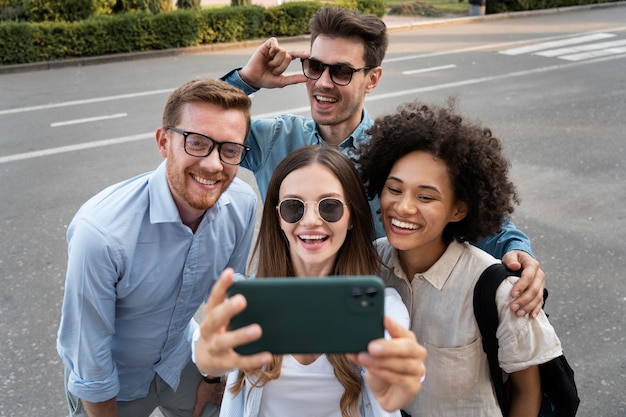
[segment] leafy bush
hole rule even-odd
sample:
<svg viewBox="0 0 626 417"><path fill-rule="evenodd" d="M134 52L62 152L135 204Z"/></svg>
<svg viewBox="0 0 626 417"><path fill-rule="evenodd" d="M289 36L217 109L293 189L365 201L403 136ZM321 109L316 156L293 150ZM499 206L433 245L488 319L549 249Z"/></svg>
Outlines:
<svg viewBox="0 0 626 417"><path fill-rule="evenodd" d="M23 5L27 20L33 22L56 21L65 21L69 22L83 20L92 15L95 11L95 5L93 0L24 0Z"/></svg>
<svg viewBox="0 0 626 417"><path fill-rule="evenodd" d="M259 34L255 29L260 27L260 23L263 19L263 7L259 6L240 6L238 7L225 7L217 9L207 9L202 11L203 18L206 24L203 36L202 43L211 43L234 42L251 39Z"/></svg>
<svg viewBox="0 0 626 417"><path fill-rule="evenodd" d="M162 12L172 10L172 0L117 0L112 9L114 13L134 12L141 11L148 11L156 14Z"/></svg>
<svg viewBox="0 0 626 417"><path fill-rule="evenodd" d="M178 9L199 10L201 9L201 0L178 0L176 5Z"/></svg>
<svg viewBox="0 0 626 417"><path fill-rule="evenodd" d="M280 6L270 7L265 10L265 16L261 30L260 30L262 37L279 36L295 36L309 33L309 28L308 23L313 14L322 7L322 3L315 1L308 2L292 2L286 3Z"/></svg>
<svg viewBox="0 0 626 417"><path fill-rule="evenodd" d="M0 21L4 21L13 20L13 21L24 20L26 19L25 11L24 9L22 0L0 0Z"/></svg>
<svg viewBox="0 0 626 417"><path fill-rule="evenodd" d="M360 13L365 14L373 14L381 18L386 14L386 8L384 0L357 0L357 8Z"/></svg>
<svg viewBox="0 0 626 417"><path fill-rule="evenodd" d="M33 27L24 23L10 22L4 22L0 24L0 64L20 64L37 61L35 49L31 42Z"/></svg>
<svg viewBox="0 0 626 417"><path fill-rule="evenodd" d="M98 15L109 15L113 13L113 8L115 5L117 0L94 0L95 10L95 14Z"/></svg>
<svg viewBox="0 0 626 417"><path fill-rule="evenodd" d="M165 49L194 46L199 45L203 26L201 15L192 11L185 10L177 13L163 13L155 16L151 20L151 24L154 28L155 34L153 41L152 48L157 49Z"/></svg>

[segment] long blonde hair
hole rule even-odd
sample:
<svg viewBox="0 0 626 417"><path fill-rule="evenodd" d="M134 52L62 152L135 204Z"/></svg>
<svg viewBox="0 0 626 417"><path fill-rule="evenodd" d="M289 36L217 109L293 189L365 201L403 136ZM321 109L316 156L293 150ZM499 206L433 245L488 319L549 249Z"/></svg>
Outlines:
<svg viewBox="0 0 626 417"><path fill-rule="evenodd" d="M337 254L332 275L365 275L376 274L380 264L378 255L372 243L374 236L374 227L370 209L362 183L354 166L341 152L334 148L315 146L307 146L292 152L278 165L269 183L259 232L252 256L257 262L257 277L287 277L295 274L289 251L288 242L282 231L276 207L279 202L279 194L280 186L287 175L296 170L316 163L325 166L336 175L342 185L351 219L351 227L342 246ZM362 388L362 380L359 368L341 354L328 354L327 358L333 367L336 378L344 388L340 403L340 409L343 417L353 417L358 415L358 402ZM256 377L252 386L258 387L280 376L283 355L274 355L272 362L263 369L240 371L237 382L230 390L235 395L243 389L245 380L250 376Z"/></svg>

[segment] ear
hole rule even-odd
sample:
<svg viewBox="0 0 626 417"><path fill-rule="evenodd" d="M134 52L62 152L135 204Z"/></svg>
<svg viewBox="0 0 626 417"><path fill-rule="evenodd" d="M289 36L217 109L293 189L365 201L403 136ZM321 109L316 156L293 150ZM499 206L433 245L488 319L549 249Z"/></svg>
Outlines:
<svg viewBox="0 0 626 417"><path fill-rule="evenodd" d="M368 93L374 90L377 86L382 76L382 67L378 66L369 70L367 73L368 78L368 82L366 88L366 93Z"/></svg>
<svg viewBox="0 0 626 417"><path fill-rule="evenodd" d="M169 140L167 134L167 129L160 127L156 132L155 136L157 147L161 155L165 158L167 158Z"/></svg>
<svg viewBox="0 0 626 417"><path fill-rule="evenodd" d="M467 204L463 201L457 201L455 207L455 208L452 213L450 220L450 222L457 222L461 220L466 217L467 213Z"/></svg>

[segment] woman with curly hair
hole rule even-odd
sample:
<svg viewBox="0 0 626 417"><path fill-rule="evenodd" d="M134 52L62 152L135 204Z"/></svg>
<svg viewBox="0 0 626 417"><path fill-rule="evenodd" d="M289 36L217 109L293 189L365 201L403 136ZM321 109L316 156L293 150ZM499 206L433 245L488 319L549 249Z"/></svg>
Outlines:
<svg viewBox="0 0 626 417"><path fill-rule="evenodd" d="M405 104L392 114L378 118L370 130L372 141L361 153L359 162L368 197L380 197L380 214L387 237L376 240L378 252L386 266L380 273L388 287L396 288L410 311L412 329L428 351L426 362L428 373L420 393L405 410L412 416L502 416L492 387L487 360L482 348L481 337L473 312L473 291L475 283L486 268L501 261L470 244L497 231L519 201L515 187L508 177L509 162L501 153L501 142L484 126L464 119L455 112L454 100L450 100L447 107L432 106L417 102ZM514 394L509 416L537 416L541 400L541 387L538 366L562 354L560 342L543 311L533 321L528 314L520 319L507 307L512 286L518 278L512 275L499 286L496 299L499 313L498 337L500 366L511 378Z"/></svg>

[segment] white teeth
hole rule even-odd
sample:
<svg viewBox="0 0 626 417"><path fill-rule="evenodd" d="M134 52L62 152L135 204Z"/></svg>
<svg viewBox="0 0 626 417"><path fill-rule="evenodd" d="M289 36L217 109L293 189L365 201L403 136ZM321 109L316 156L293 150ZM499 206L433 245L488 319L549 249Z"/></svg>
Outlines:
<svg viewBox="0 0 626 417"><path fill-rule="evenodd" d="M397 227L405 229L409 229L414 230L418 229L418 225L416 224L404 222L400 221L396 219L391 219L391 224Z"/></svg>
<svg viewBox="0 0 626 417"><path fill-rule="evenodd" d="M326 102L333 103L337 101L336 99L328 97L316 96L316 99L321 102Z"/></svg>
<svg viewBox="0 0 626 417"><path fill-rule="evenodd" d="M299 235L300 239L305 240L321 240L325 238L325 236L323 235Z"/></svg>
<svg viewBox="0 0 626 417"><path fill-rule="evenodd" d="M217 181L215 180L210 180L206 179L196 176L194 176L194 179L199 182L205 185L213 185L217 183Z"/></svg>

